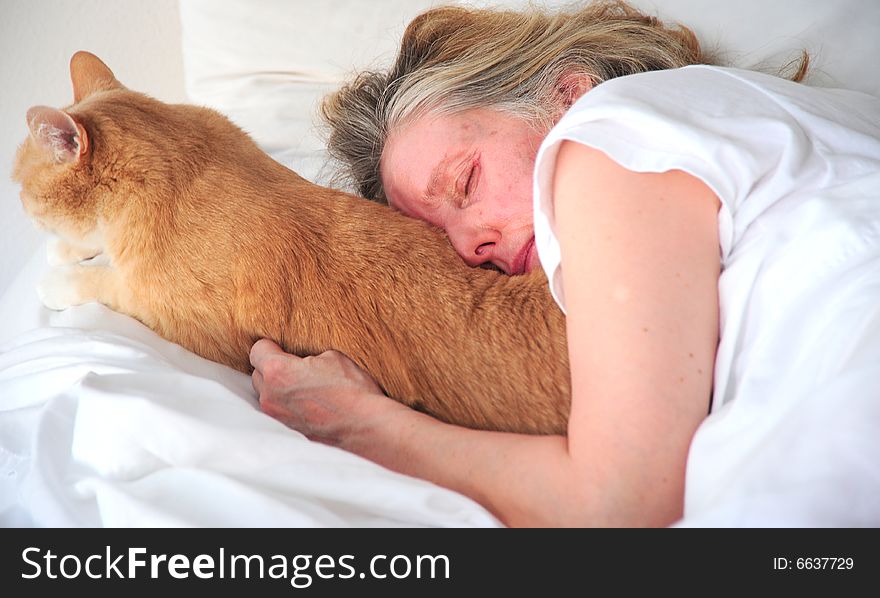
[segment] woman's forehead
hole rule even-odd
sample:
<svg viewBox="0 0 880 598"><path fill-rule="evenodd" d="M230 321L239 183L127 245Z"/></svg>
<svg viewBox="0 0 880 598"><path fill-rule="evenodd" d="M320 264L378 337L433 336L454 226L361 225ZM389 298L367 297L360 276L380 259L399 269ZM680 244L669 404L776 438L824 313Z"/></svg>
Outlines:
<svg viewBox="0 0 880 598"><path fill-rule="evenodd" d="M445 114L429 113L401 125L389 135L386 148L390 145L414 150L428 144L437 146L457 141L462 134L470 129L469 121L473 119L467 114Z"/></svg>
<svg viewBox="0 0 880 598"><path fill-rule="evenodd" d="M431 174L435 168L460 141L459 126L447 116L440 115L430 118L426 116L416 120L391 133L386 141L380 164L380 173L386 187L406 185L410 180L427 186Z"/></svg>

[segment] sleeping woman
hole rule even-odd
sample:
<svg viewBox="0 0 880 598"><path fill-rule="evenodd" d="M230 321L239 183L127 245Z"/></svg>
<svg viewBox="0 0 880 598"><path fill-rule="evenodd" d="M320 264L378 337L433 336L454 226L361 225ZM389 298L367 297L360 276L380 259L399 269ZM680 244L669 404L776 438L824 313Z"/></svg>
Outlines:
<svg viewBox="0 0 880 598"><path fill-rule="evenodd" d="M688 28L667 26L620 2L598 2L565 12L434 9L416 18L406 30L395 64L388 72L364 72L325 101L324 115L331 128L330 147L362 195L442 228L463 260L472 266L492 265L513 276L543 267L555 300L566 315L572 381L572 407L567 436L534 436L478 431L447 425L383 396L376 383L343 356L333 352L300 360L265 339L252 346L253 381L264 411L316 440L344 448L394 470L429 480L473 498L511 526L666 526L683 518L705 523L746 495L724 521L755 525L748 506L783 495L790 505L769 524L865 523L879 516L862 487L834 488L837 501L827 501L830 484L872 475L869 456L837 444L827 430L843 412L878 412L880 386L875 365L880 358L880 100L860 93L805 87L806 57L792 79L709 65ZM780 468L778 451L794 423L812 434L809 449L788 455L788 467Z"/></svg>

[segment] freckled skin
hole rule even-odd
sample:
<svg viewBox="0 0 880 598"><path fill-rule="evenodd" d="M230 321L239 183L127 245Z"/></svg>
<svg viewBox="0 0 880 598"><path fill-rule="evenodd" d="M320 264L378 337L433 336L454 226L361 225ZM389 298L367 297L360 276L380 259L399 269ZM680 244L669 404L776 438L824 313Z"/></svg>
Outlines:
<svg viewBox="0 0 880 598"><path fill-rule="evenodd" d="M392 133L386 144L380 167L390 205L410 216L424 220L445 230L454 248L468 265L474 266L490 262L509 274L515 266L517 258L534 238L532 214L532 174L536 154L545 133L532 129L516 118L488 109L474 109L452 115L427 115ZM468 160L474 160L478 165L471 192L466 198L462 192L468 173ZM428 193L435 170L445 160L449 163L440 170L439 184L433 193ZM526 273L538 265L535 251L524 265Z"/></svg>

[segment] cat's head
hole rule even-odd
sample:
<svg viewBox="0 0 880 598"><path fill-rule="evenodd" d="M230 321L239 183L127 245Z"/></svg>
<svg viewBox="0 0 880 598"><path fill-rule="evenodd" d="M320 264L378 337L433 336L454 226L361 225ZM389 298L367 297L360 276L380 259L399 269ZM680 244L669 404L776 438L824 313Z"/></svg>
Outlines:
<svg viewBox="0 0 880 598"><path fill-rule="evenodd" d="M217 113L193 106L166 104L124 87L101 60L88 52L76 52L69 65L75 103L63 109L35 105L26 114L29 135L18 149L13 168L13 179L22 185L21 197L25 210L39 226L63 234L85 236L95 230L101 220L129 205L168 201L186 180L191 180L203 168L207 157L218 153L216 145L232 125ZM235 129L228 134L242 134Z"/></svg>

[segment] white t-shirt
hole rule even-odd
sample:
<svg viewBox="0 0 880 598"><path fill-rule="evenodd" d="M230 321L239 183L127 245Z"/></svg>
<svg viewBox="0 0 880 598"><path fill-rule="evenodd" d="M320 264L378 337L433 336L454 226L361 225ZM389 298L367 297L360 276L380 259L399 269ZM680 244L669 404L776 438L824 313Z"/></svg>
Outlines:
<svg viewBox="0 0 880 598"><path fill-rule="evenodd" d="M722 272L719 280L720 340L716 359L712 414L699 429L689 454L684 525L880 525L880 392L880 99L856 92L813 88L756 72L705 66L693 66L619 78L603 83L584 95L550 132L537 154L534 186L536 246L554 297L564 310L559 244L554 234L552 184L557 152L563 140L572 140L600 150L629 170L640 172L686 171L705 182L722 202L718 218Z"/></svg>

